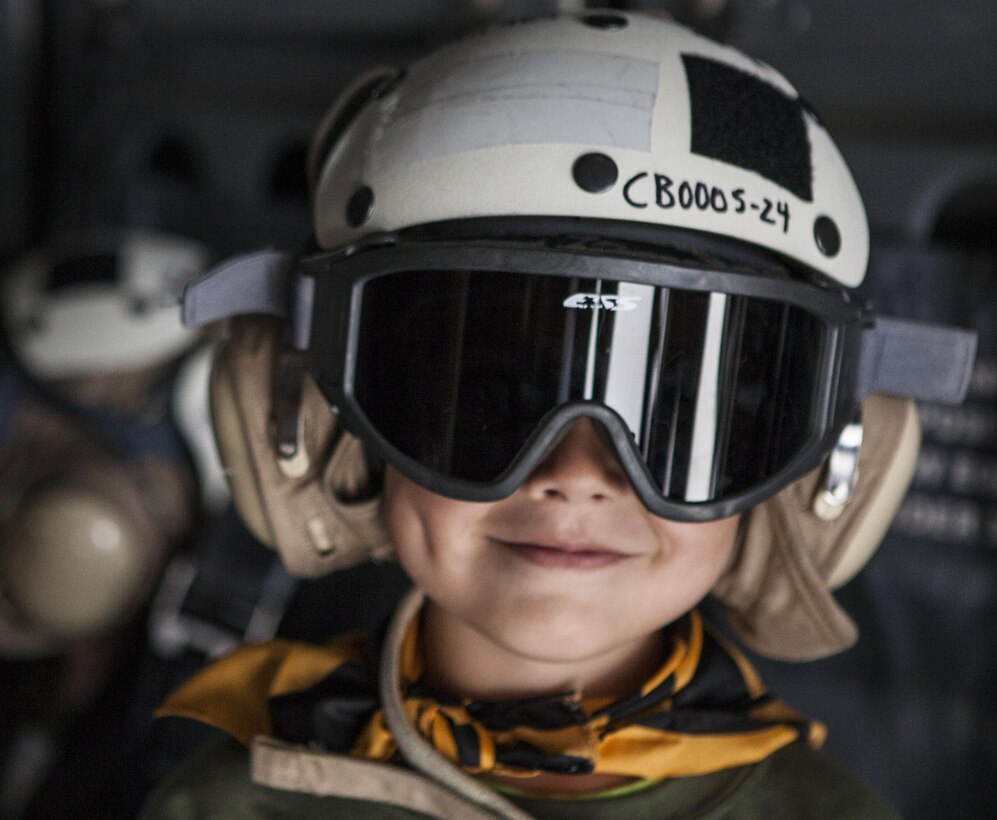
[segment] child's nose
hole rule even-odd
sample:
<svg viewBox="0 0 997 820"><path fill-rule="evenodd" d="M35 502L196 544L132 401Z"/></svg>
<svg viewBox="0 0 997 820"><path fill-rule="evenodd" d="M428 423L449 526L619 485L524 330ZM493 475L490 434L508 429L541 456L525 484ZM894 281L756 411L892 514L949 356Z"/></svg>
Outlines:
<svg viewBox="0 0 997 820"><path fill-rule="evenodd" d="M600 435L595 422L584 417L574 422L565 435L537 467L523 485L533 497L561 499L573 502L608 500L630 492L630 485L615 455Z"/></svg>

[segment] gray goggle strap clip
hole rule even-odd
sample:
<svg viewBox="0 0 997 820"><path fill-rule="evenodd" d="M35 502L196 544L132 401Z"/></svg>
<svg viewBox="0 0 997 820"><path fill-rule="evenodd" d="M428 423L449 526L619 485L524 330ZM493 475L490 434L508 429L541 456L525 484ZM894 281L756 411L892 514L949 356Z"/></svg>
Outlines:
<svg viewBox="0 0 997 820"><path fill-rule="evenodd" d="M186 287L182 299L182 321L189 327L201 327L223 319L239 315L256 314L269 315L291 320L291 343L295 350L302 351L308 349L311 332L311 311L314 294L314 281L312 277L295 275L296 255L284 251L264 250L229 259L205 272Z"/></svg>
<svg viewBox="0 0 997 820"><path fill-rule="evenodd" d="M876 318L875 324L863 331L860 350L856 397L860 400L874 392L904 395L918 400L954 404L962 402L968 390L975 358L977 335L974 331L959 328L886 318ZM860 409L854 420L845 426L826 463L825 477L813 502L813 510L822 520L836 520L853 496L858 476L859 455L863 438Z"/></svg>
<svg viewBox="0 0 997 820"><path fill-rule="evenodd" d="M182 320L186 326L199 327L234 316L251 314L268 315L290 320L286 339L278 355L274 377L275 449L283 471L289 475L307 467L301 460L304 454L301 447L302 426L301 407L304 366L303 353L309 346L314 279L295 275L296 256L287 252L264 250L230 259L207 271L187 286L182 297Z"/></svg>
<svg viewBox="0 0 997 820"><path fill-rule="evenodd" d="M977 345L977 334L973 330L900 319L876 317L873 326L863 329L856 385L856 399L861 400L873 392L907 396L920 401L957 404L963 401L969 388Z"/></svg>

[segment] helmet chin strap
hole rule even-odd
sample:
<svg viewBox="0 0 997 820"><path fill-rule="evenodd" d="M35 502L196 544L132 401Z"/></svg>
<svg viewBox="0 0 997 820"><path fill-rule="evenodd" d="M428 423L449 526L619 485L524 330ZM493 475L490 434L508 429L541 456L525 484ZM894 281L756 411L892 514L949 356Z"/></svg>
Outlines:
<svg viewBox="0 0 997 820"><path fill-rule="evenodd" d="M859 455L863 438L863 428L859 411L854 421L845 426L827 461L825 479L819 487L813 502L813 511L821 520L830 521L837 519L841 514L846 504L852 499L858 477Z"/></svg>
<svg viewBox="0 0 997 820"><path fill-rule="evenodd" d="M309 465L307 453L302 445L302 382L305 371L303 355L286 345L276 358L273 399L276 455L282 471L290 478L301 477L307 470Z"/></svg>

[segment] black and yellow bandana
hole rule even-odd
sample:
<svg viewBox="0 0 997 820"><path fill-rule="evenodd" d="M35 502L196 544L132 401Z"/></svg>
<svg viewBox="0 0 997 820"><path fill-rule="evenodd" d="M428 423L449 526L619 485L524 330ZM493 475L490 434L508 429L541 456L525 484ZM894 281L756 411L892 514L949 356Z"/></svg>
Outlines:
<svg viewBox="0 0 997 820"><path fill-rule="evenodd" d="M637 692L620 699L590 699L568 694L511 701L461 701L434 693L421 684L421 662L418 650L418 618L410 625L401 649L401 689L408 718L439 752L469 772L529 777L539 772L612 774L652 780L702 774L759 761L778 749L801 738L818 747L825 737L824 726L806 719L770 695L746 658L707 628L695 610L661 632L667 644L667 660ZM218 726L247 744L259 733L289 742L318 744L331 751L373 760L392 761L398 749L384 722L377 695L376 662L359 636L347 636L322 647L280 641L242 648L203 671L169 698L158 714L189 716Z"/></svg>

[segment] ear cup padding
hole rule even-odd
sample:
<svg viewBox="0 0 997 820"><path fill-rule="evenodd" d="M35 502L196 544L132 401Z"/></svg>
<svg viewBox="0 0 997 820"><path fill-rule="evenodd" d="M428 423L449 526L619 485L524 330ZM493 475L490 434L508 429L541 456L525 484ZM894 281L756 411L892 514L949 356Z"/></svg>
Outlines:
<svg viewBox="0 0 997 820"><path fill-rule="evenodd" d="M165 460L150 454L130 459L115 454L107 441L72 415L46 401L28 395L16 407L0 455L0 655L23 658L59 652L68 642L99 636L124 624L149 597L171 546L191 528L196 514L196 490L193 478L183 461Z"/></svg>
<svg viewBox="0 0 997 820"><path fill-rule="evenodd" d="M278 551L289 571L300 576L314 576L390 554L390 543L380 518L379 476L370 476L359 441L341 429L333 412L311 378L305 375L302 387L299 452L292 466L277 457L273 428L274 374L282 329L280 321L256 316L232 320L231 334L216 358L211 391L212 414L221 459L229 478L236 507L253 533Z"/></svg>
<svg viewBox="0 0 997 820"><path fill-rule="evenodd" d="M842 651L856 641L858 629L836 602L830 590L848 581L867 562L882 539L905 494L913 476L920 441L918 415L913 400L874 394L863 403L862 415L864 434L854 495L839 517L829 522L813 512L813 500L824 478L822 468L813 471L745 514L734 559L712 592L725 605L732 628L752 649L770 657L788 660L809 660Z"/></svg>
<svg viewBox="0 0 997 820"><path fill-rule="evenodd" d="M240 409L234 381L233 366L223 347L215 360L212 370L210 386L210 405L212 424L219 454L232 496L232 501L244 524L259 541L269 546L274 546L274 537L264 509L258 473L254 468L247 429L248 418Z"/></svg>
<svg viewBox="0 0 997 820"><path fill-rule="evenodd" d="M12 605L20 622L29 630L39 630L57 641L72 641L105 633L122 624L147 597L164 560L168 541L166 532L152 516L143 493L143 479L132 469L108 462L91 462L63 475L44 480L26 494L4 529L0 559L4 599Z"/></svg>
<svg viewBox="0 0 997 820"><path fill-rule="evenodd" d="M867 455L866 463L876 459L872 486L863 487L863 493L868 495L859 514L853 515L838 542L838 551L830 555L826 569L829 587L836 589L848 582L865 566L881 543L902 503L913 478L920 449L921 438L920 423L916 402L906 399L892 399L899 405L895 416L893 433L886 445L892 448L886 453L882 442L874 442L873 452ZM871 397L865 416L880 412L886 397ZM874 417L866 420L865 424L882 424ZM863 464L860 456L860 471Z"/></svg>

